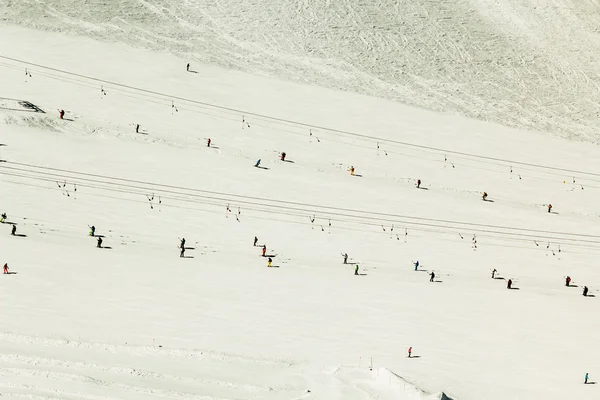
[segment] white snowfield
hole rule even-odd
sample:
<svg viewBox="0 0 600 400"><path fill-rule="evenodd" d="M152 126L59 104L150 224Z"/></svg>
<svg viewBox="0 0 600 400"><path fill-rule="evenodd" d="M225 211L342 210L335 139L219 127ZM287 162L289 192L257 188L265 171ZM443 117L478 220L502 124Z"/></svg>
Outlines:
<svg viewBox="0 0 600 400"><path fill-rule="evenodd" d="M546 0L273 0L266 1L242 0L195 1L189 0L130 0L108 1L52 0L4 0L0 12L0 20L40 29L87 36L97 39L123 42L178 54L184 58L248 72L397 100L404 103L579 140L598 142L600 91L600 38L597 33L600 8L598 1Z"/></svg>
<svg viewBox="0 0 600 400"><path fill-rule="evenodd" d="M266 78L194 63L186 73L186 60L164 53L58 33L47 33L6 25L0 27L0 209L8 214L7 223L0 225L0 264L8 263L12 274L0 276L0 393L3 399L318 399L322 400L405 399L600 399L600 385L582 384L586 371L594 382L600 375L598 298L581 296L584 284L596 296L600 287L600 231L598 206L600 158L595 146L424 110L381 99ZM271 269L252 240L256 235L274 261ZM90 224L104 237L102 250L88 234ZM185 237L187 250L180 259L179 239ZM359 268L341 263L344 251ZM567 274L578 287L564 287ZM508 278L518 290L506 289ZM501 279L490 279L494 267ZM9 235L14 222L17 236Z"/></svg>

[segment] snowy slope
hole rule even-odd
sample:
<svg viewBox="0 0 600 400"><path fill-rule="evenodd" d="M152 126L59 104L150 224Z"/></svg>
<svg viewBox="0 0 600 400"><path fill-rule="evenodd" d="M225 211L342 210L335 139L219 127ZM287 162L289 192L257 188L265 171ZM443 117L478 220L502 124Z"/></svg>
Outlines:
<svg viewBox="0 0 600 400"><path fill-rule="evenodd" d="M5 21L46 30L66 32L178 54L184 58L248 72L397 100L409 104L581 140L597 142L600 66L597 24L600 7L597 1L489 0L416 0L342 1L314 0L308 1L272 0L265 2L246 0L193 1L189 0L126 0L115 2L83 2L76 0L5 0L6 7L0 7L0 18Z"/></svg>
<svg viewBox="0 0 600 400"><path fill-rule="evenodd" d="M0 60L0 160L0 208L26 237L10 237L10 225L0 225L0 263L8 262L14 274L0 279L0 393L6 398L117 399L177 398L228 399L385 399L438 397L441 391L456 399L596 399L598 386L581 384L585 371L594 379L600 369L595 298L584 298L579 292L585 284L597 295L600 275L594 264L600 250L597 204L599 159L596 147L410 107L381 99L263 78L210 66L192 64L193 73L185 73L185 61L171 55L76 37L1 26L0 53L14 58ZM267 246L276 267L269 269L252 242L255 235ZM93 223L110 249L97 249L86 228ZM360 264L361 277L341 263L341 251ZM505 280L489 279L493 268L521 290L508 291ZM187 259L178 258L180 237L187 238ZM579 287L566 289L562 280L568 273ZM23 106L25 100L47 112L38 114ZM411 259L422 262L422 272L414 272ZM433 270L440 282L430 283L427 274ZM56 117L60 108L67 110L66 121ZM422 179L425 190L415 189L415 179ZM259 157L267 170L252 167ZM292 164L277 159L284 150ZM418 359L405 357L410 345ZM547 202L554 204L554 214L546 213ZM480 201L484 189L493 201ZM361 177L348 175L352 165Z"/></svg>

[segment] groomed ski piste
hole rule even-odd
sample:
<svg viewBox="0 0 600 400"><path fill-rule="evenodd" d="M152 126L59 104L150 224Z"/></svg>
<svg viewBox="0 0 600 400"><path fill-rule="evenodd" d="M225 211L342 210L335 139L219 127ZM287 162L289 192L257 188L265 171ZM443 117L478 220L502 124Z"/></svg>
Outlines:
<svg viewBox="0 0 600 400"><path fill-rule="evenodd" d="M411 107L382 99L257 76L192 62L164 52L5 25L0 28L0 210L8 215L0 230L0 263L10 268L0 281L0 393L3 399L324 399L584 399L599 399L599 385L582 384L586 371L593 382L600 373L597 312L598 307L600 235L598 206L600 157L596 146ZM103 239L102 249L88 232L91 225ZM263 244L274 263L270 269L260 251ZM180 238L186 238L184 257L180 257ZM349 265L342 262L342 253L349 254Z"/></svg>

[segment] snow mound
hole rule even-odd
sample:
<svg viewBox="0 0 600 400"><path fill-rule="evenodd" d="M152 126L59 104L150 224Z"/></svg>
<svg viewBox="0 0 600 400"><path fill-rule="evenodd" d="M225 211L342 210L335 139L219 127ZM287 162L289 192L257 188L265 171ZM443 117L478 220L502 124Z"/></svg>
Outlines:
<svg viewBox="0 0 600 400"><path fill-rule="evenodd" d="M381 399L424 400L453 400L444 393L431 394L424 391L395 373L386 368L375 368L367 374L364 370L348 368L341 368L339 375L345 375L345 379L349 382L354 382L355 386L366 392L374 398ZM361 379L360 374L366 375Z"/></svg>

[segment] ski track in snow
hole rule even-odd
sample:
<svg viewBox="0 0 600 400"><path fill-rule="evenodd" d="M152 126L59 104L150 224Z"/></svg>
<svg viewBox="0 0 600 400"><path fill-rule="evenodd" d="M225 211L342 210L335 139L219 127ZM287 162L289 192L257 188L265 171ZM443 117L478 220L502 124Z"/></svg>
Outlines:
<svg viewBox="0 0 600 400"><path fill-rule="evenodd" d="M86 35L95 39L117 41L157 50L167 50L188 59L253 73L387 98L430 109L454 113L511 126L546 132L577 140L598 142L597 124L600 108L600 40L596 34L600 6L596 2L544 1L445 0L441 1L413 0L354 0L332 1L276 0L265 3L248 0L201 2L185 0L128 0L106 3L82 3L77 0L20 0L0 9L0 18L4 21L41 29Z"/></svg>

